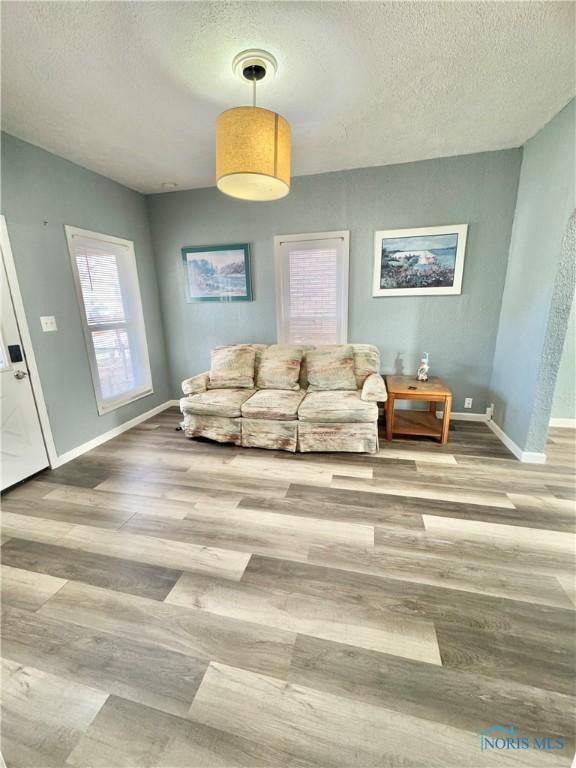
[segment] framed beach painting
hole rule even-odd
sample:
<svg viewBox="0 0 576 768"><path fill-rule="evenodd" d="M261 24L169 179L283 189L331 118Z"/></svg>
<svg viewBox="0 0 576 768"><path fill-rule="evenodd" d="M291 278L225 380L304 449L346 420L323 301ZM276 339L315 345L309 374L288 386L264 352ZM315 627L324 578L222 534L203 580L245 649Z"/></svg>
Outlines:
<svg viewBox="0 0 576 768"><path fill-rule="evenodd" d="M215 246L190 246L182 248L182 254L186 278L186 296L188 302L216 301L220 302L241 301L252 301L250 261L250 249L248 244L232 244Z"/></svg>
<svg viewBox="0 0 576 768"><path fill-rule="evenodd" d="M379 231L375 232L373 286L373 297L394 296L461 294L461 289L468 224L460 225Z"/></svg>

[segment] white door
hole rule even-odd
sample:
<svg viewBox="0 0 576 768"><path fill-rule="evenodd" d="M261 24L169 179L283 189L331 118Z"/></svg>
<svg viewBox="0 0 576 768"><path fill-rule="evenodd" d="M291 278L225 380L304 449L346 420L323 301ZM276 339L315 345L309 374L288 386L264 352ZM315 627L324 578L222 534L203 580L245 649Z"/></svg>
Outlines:
<svg viewBox="0 0 576 768"><path fill-rule="evenodd" d="M0 360L1 449L1 486L2 490L49 466L48 458L33 393L28 369L17 323L7 278L3 253L0 273L1 287Z"/></svg>

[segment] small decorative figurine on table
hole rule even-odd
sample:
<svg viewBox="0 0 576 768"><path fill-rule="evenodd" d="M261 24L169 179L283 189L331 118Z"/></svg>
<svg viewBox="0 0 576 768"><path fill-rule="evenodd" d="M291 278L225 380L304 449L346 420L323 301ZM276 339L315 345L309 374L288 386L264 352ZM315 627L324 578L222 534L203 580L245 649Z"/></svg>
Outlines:
<svg viewBox="0 0 576 768"><path fill-rule="evenodd" d="M423 356L420 363L417 374L417 380L424 382L428 381L429 361L429 353L425 352Z"/></svg>

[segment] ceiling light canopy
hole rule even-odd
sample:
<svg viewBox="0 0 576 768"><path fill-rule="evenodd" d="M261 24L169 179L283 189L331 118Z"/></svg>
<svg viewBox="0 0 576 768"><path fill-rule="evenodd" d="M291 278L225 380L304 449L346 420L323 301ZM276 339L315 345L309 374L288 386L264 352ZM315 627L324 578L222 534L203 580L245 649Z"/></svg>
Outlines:
<svg viewBox="0 0 576 768"><path fill-rule="evenodd" d="M279 199L287 195L290 189L290 169L291 143L290 126L283 117L269 110L256 107L256 83L269 74L274 75L277 67L275 58L263 51L245 51L234 58L233 69L245 81L253 84L253 105L249 107L238 107L227 110L218 117L216 125L216 179L218 189L229 196L249 201L269 201Z"/></svg>

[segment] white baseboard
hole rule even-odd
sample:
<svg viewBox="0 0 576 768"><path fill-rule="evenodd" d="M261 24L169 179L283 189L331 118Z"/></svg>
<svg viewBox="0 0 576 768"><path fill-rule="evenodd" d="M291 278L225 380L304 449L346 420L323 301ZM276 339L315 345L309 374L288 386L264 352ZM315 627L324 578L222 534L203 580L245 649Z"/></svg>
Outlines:
<svg viewBox="0 0 576 768"><path fill-rule="evenodd" d="M488 413L484 413L460 412L452 412L450 416L451 420L462 421L484 422L485 423L489 421L489 417ZM443 415L443 411L438 411L438 416L440 419Z"/></svg>
<svg viewBox="0 0 576 768"><path fill-rule="evenodd" d="M568 418L551 418L549 422L549 427L565 428L569 428L576 429L576 419Z"/></svg>
<svg viewBox="0 0 576 768"><path fill-rule="evenodd" d="M489 409L487 409L486 413L462 412L451 412L450 417L451 420L460 421L488 422L490 418ZM443 418L443 410L438 410L436 414L438 419ZM416 409L404 409L398 408L397 411L404 411L409 410L413 411ZM426 409L419 409L424 411Z"/></svg>
<svg viewBox="0 0 576 768"><path fill-rule="evenodd" d="M518 458L520 462L525 463L543 464L546 463L546 455L543 453L524 451L493 421L487 421L488 426L507 448Z"/></svg>
<svg viewBox="0 0 576 768"><path fill-rule="evenodd" d="M80 456L152 417L172 406L179 403L176 401L166 401L166 402L132 419L65 453L57 456L55 460L51 462L51 467L54 469Z"/></svg>
<svg viewBox="0 0 576 768"><path fill-rule="evenodd" d="M523 451L520 460L522 463L545 464L546 462L546 457L545 453L537 452L531 452Z"/></svg>

